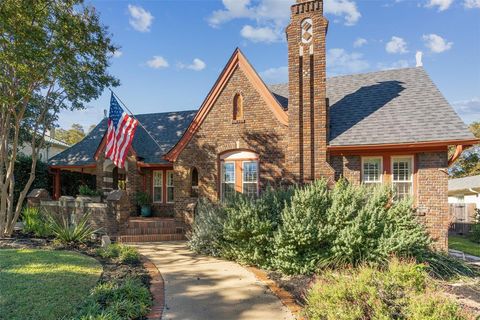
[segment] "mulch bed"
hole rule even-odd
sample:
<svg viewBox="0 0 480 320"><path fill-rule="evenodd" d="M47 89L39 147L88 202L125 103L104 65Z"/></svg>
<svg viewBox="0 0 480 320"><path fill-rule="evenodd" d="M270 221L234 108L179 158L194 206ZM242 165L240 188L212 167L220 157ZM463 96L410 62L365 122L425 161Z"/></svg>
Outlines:
<svg viewBox="0 0 480 320"><path fill-rule="evenodd" d="M269 278L275 282L278 286L286 291L292 295L298 305L305 306L305 297L306 293L313 283L315 278L313 275L305 276L307 275L287 276L282 274L282 273L274 271L268 271L267 273Z"/></svg>

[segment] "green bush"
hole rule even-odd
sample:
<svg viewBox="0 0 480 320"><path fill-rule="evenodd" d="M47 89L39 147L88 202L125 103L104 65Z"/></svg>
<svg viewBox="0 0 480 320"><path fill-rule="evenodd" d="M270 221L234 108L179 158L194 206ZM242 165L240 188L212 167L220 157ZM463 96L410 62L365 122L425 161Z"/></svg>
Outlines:
<svg viewBox="0 0 480 320"><path fill-rule="evenodd" d="M392 259L383 270L363 265L356 269L345 270L341 272L325 271L318 277L317 281L307 294L307 303L305 309L306 316L311 320L320 319L330 320L371 319L467 319L469 317L463 313L457 304L438 293L433 282L429 278L424 266L411 262L402 262L397 259Z"/></svg>
<svg viewBox="0 0 480 320"><path fill-rule="evenodd" d="M24 225L23 230L26 233L31 233L38 237L47 237L51 235L50 230L48 226L48 220L45 214L37 207L25 207L22 211L22 220Z"/></svg>
<svg viewBox="0 0 480 320"><path fill-rule="evenodd" d="M125 319L134 319L141 318L147 314L152 303L149 290L137 279L130 278L122 281L111 281L97 285L92 291L85 305L80 312L76 319L86 320L95 319L106 319L110 320Z"/></svg>
<svg viewBox="0 0 480 320"><path fill-rule="evenodd" d="M320 226L325 225L326 213L331 202L326 180L318 180L313 183L302 188L296 189L291 200L291 203L285 207L281 214L281 224L274 238L275 258L274 263L275 267L287 274L308 273L316 269L318 263L322 257L326 254L325 250L328 243L328 231L322 230Z"/></svg>
<svg viewBox="0 0 480 320"><path fill-rule="evenodd" d="M270 268L272 265L272 259L274 255L274 244L272 239L280 221L280 215L285 205L289 203L293 193L291 189L281 189L274 190L269 188L259 199L250 199L246 197L237 197L225 205L227 217L223 226L223 243L222 256L247 264L256 265L265 268Z"/></svg>
<svg viewBox="0 0 480 320"><path fill-rule="evenodd" d="M81 217L77 223L71 223L66 219L62 215L61 219L55 218L52 215L48 216L48 220L49 228L51 232L54 236L56 240L62 244L67 245L75 245L80 243L84 243L91 239L93 234L98 231L93 228L88 221L90 216L90 212Z"/></svg>
<svg viewBox="0 0 480 320"><path fill-rule="evenodd" d="M475 222L472 226L469 235L469 239L474 242L479 243L480 243L480 209L478 208L476 209L475 210Z"/></svg>
<svg viewBox="0 0 480 320"><path fill-rule="evenodd" d="M16 203L18 199L20 193L26 185L30 175L31 171L32 160L31 156L26 156L21 154L17 156L15 164L14 175L15 179L14 194L14 202ZM36 188L43 188L51 192L52 190L52 180L48 172L48 165L40 159L38 159L36 165L35 174L35 178L31 186L29 191Z"/></svg>
<svg viewBox="0 0 480 320"><path fill-rule="evenodd" d="M110 244L105 248L101 248L97 249L97 254L104 258L112 259L121 263L136 264L140 262L140 255L136 249L136 248L119 244Z"/></svg>
<svg viewBox="0 0 480 320"><path fill-rule="evenodd" d="M197 205L197 211L192 228L192 232L188 235L189 239L188 244L190 248L197 253L215 256L220 256L222 251L223 243L223 230L224 224L227 218L227 214L221 204L214 204L205 199L200 199Z"/></svg>
<svg viewBox="0 0 480 320"><path fill-rule="evenodd" d="M101 195L101 192L97 191L99 190L95 190L91 189L88 185L80 185L78 189L78 194L82 196L97 196Z"/></svg>
<svg viewBox="0 0 480 320"><path fill-rule="evenodd" d="M469 266L464 262L460 260L450 256L446 253L436 252L428 250L418 253L415 257L417 262L425 264L430 275L436 278L445 279L449 279L454 278L460 276L472 277L477 275L477 272Z"/></svg>

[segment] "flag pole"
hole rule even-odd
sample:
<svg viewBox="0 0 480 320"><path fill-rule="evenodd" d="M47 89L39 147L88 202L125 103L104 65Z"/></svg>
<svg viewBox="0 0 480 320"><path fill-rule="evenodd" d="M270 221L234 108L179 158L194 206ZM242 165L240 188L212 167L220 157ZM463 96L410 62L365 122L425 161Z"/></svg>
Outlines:
<svg viewBox="0 0 480 320"><path fill-rule="evenodd" d="M158 142L157 141L145 127L133 113L126 105L115 93L111 88L108 88L111 92L114 97L121 103L130 114L139 124L145 131L160 149L161 150L162 148Z"/></svg>

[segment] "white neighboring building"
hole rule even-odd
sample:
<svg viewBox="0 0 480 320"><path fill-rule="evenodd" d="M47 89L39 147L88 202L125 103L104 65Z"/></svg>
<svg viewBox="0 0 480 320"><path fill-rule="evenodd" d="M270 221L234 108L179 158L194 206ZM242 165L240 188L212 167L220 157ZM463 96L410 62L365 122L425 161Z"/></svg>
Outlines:
<svg viewBox="0 0 480 320"><path fill-rule="evenodd" d="M450 179L448 183L448 202L454 204L465 204L472 203L476 204L476 208L480 208L480 175L467 177L462 178Z"/></svg>
<svg viewBox="0 0 480 320"><path fill-rule="evenodd" d="M52 157L65 150L71 146L64 142L54 138L55 136L55 131L53 130L51 131L47 131L45 135L45 146L41 149L39 153L38 160L46 162ZM31 146L27 143L20 148L19 152L25 155L30 156L32 151Z"/></svg>

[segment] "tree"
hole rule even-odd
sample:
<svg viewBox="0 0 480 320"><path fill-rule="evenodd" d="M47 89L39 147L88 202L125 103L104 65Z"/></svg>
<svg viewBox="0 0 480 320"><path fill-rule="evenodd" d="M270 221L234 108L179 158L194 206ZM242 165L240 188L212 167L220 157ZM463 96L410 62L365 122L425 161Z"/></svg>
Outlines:
<svg viewBox="0 0 480 320"><path fill-rule="evenodd" d="M456 178L463 177L467 176L480 175L480 145L477 144L470 149L465 151L455 164L450 171L450 175ZM475 136L476 138L480 138L480 122L473 122L469 127L469 128Z"/></svg>
<svg viewBox="0 0 480 320"><path fill-rule="evenodd" d="M85 133L83 127L79 124L73 123L75 124L72 124L71 128L67 130L63 129L59 129L57 130L55 138L59 140L63 141L71 145L75 144L80 141L85 137Z"/></svg>
<svg viewBox="0 0 480 320"><path fill-rule="evenodd" d="M25 197L35 179L38 151L44 144L45 131L55 123L59 111L63 109L75 110L84 108L84 104L99 97L105 87L118 85L118 81L108 73L109 59L117 48L112 44L107 28L100 23L99 18L93 7L84 5L83 0L1 0L0 5L0 172L0 237L11 235L14 226L19 217ZM19 146L26 141L31 145L32 155L29 178L18 195L18 201L14 201L15 180L14 172Z"/></svg>

